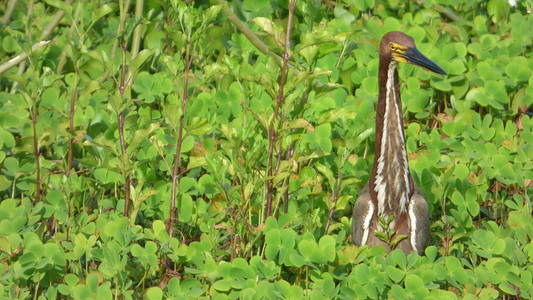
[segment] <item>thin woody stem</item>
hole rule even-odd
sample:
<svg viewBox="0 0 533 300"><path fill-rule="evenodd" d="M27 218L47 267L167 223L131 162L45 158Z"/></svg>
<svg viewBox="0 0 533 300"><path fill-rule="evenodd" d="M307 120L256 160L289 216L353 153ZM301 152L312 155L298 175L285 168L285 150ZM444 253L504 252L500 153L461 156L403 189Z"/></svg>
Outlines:
<svg viewBox="0 0 533 300"><path fill-rule="evenodd" d="M324 232L325 232L326 235L328 231L333 219L333 215L335 211L335 207L337 202L339 198L340 190L340 184L342 179L342 175L340 171L339 170L334 190L333 191L331 202L331 206L328 212L328 217Z"/></svg>
<svg viewBox="0 0 533 300"><path fill-rule="evenodd" d="M283 63L281 69L281 74L279 82L279 89L276 99L273 117L270 123L268 132L269 136L267 175L267 184L266 199L263 214L263 223L271 214L274 189L273 183L274 169L273 165L274 157L274 145L276 141L276 130L275 125L279 115L284 98L284 89L287 79L289 59L290 39L294 17L294 11L296 4L296 0L291 0L289 4L289 13L286 33L284 50Z"/></svg>
<svg viewBox="0 0 533 300"><path fill-rule="evenodd" d="M183 139L184 122L188 98L189 72L192 61L192 54L191 56L192 46L189 40L185 55L185 63L183 77L184 75L184 81L181 108L182 112L179 121L178 134L176 146L176 151L174 157L172 173L172 185L169 218L167 222L167 228L169 236L173 236L174 226L179 216L176 210L177 187L178 181L182 174L180 171L181 151Z"/></svg>
<svg viewBox="0 0 533 300"><path fill-rule="evenodd" d="M222 9L224 13L231 23L232 23L236 26L238 30L242 32L251 43L258 49L265 54L270 56L274 58L277 64L281 65L283 59L278 55L270 50L268 46L242 21L239 19L227 5L225 5L226 1L224 0L216 0L220 4L224 4Z"/></svg>
<svg viewBox="0 0 533 300"><path fill-rule="evenodd" d="M73 157L74 137L75 133L74 124L74 120L76 108L75 108L78 95L77 88L77 79L76 82L72 88L72 92L71 97L69 113L69 132L70 136L68 144L68 155L67 166L65 174L68 177L70 174L72 167Z"/></svg>
<svg viewBox="0 0 533 300"><path fill-rule="evenodd" d="M124 208L124 216L129 216L129 208L131 195L130 191L131 185L131 175L126 167L126 161L129 160L125 139L124 128L125 116L125 112L118 112L118 127L121 150L123 165L123 170L125 179L124 182L124 199L125 203ZM119 91L121 99L124 100L124 97L126 89L126 72L127 72L125 55L126 49L126 43L124 39L123 39L121 44L123 52L123 60L121 70L120 80L119 87Z"/></svg>
<svg viewBox="0 0 533 300"><path fill-rule="evenodd" d="M31 119L33 139L33 149L35 160L36 175L35 190L35 203L41 202L41 188L42 182L41 184L40 155L39 144L38 140L37 131L37 108L35 104L31 109Z"/></svg>
<svg viewBox="0 0 533 300"><path fill-rule="evenodd" d="M34 52L50 43L50 41L46 40L57 26L66 13L62 10L58 10L54 15L51 21L45 28L41 34L40 39L41 40L33 45L30 53ZM0 66L0 74L25 60L30 54L24 52L4 62ZM6 15L4 15L4 20L1 21L6 23L10 16L10 12L6 12ZM73 0L66 0L65 3L70 5ZM12 3L17 1L11 1Z"/></svg>

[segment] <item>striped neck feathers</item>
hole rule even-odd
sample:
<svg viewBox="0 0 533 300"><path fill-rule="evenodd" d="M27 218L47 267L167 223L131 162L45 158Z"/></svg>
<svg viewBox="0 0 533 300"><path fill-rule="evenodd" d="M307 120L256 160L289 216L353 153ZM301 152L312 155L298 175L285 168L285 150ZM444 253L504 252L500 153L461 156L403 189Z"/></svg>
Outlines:
<svg viewBox="0 0 533 300"><path fill-rule="evenodd" d="M391 215L397 215L405 211L406 213L412 191L411 181L405 144L405 138L403 128L403 122L399 89L398 77L396 68L398 64L393 60L389 60L380 67L380 93L376 121L376 150L372 180L375 198L377 198L378 214L383 217ZM386 83L383 89L383 83Z"/></svg>

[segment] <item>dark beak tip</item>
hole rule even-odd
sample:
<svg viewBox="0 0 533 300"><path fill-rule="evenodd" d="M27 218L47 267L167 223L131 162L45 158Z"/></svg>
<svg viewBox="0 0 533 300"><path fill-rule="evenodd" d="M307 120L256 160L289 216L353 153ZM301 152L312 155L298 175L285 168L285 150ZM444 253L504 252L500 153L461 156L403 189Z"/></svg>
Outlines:
<svg viewBox="0 0 533 300"><path fill-rule="evenodd" d="M423 55L418 49L414 48L411 48L407 51L406 56L407 60L411 63L420 66L433 72L439 74L443 75L447 75L447 72L446 72L440 67L435 63L428 58Z"/></svg>
<svg viewBox="0 0 533 300"><path fill-rule="evenodd" d="M442 70L436 71L438 70L429 70L435 73L440 75L447 76L448 74L448 73Z"/></svg>

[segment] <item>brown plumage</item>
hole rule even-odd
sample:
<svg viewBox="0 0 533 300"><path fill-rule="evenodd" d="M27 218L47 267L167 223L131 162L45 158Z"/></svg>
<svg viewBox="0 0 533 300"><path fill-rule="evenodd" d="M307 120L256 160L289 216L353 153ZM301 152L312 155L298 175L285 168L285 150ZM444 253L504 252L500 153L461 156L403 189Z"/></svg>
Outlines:
<svg viewBox="0 0 533 300"><path fill-rule="evenodd" d="M437 73L446 74L443 70L424 56L418 51L412 38L401 32L395 31L384 35L380 44L379 84L379 97L377 105L376 124L376 136L374 164L368 185L364 188L356 202L353 212L353 240L356 245L383 245L390 249L388 244L377 237L375 232L383 230L379 224L378 217L386 218L393 217L389 227L398 235L407 235L396 247L407 253L414 251L423 254L429 235L429 226L427 202L416 187L409 170L403 127L403 122L397 66L400 62L415 64Z"/></svg>

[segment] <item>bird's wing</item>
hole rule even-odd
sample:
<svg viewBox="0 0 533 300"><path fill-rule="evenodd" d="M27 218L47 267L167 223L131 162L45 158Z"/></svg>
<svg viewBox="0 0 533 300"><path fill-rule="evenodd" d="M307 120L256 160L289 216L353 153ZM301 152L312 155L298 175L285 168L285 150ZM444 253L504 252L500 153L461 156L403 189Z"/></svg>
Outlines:
<svg viewBox="0 0 533 300"><path fill-rule="evenodd" d="M370 225L375 209L370 196L368 184L362 191L354 205L352 219L352 237L354 244L359 246L364 244L368 241L368 237L370 233Z"/></svg>
<svg viewBox="0 0 533 300"><path fill-rule="evenodd" d="M422 194L415 188L415 192L410 200L409 209L409 218L411 235L410 236L410 243L412 247L418 254L422 255L429 239L429 223L428 206L427 202Z"/></svg>

